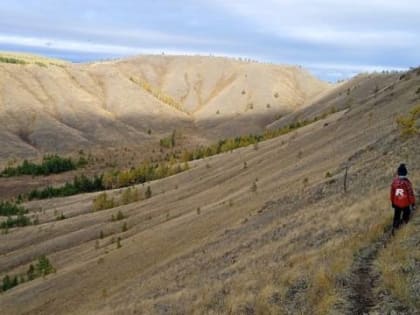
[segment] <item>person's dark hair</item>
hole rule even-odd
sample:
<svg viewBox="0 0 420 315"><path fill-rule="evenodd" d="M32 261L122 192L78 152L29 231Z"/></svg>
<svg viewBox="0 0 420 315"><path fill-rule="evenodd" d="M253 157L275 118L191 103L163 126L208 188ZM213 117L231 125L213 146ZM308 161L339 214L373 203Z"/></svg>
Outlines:
<svg viewBox="0 0 420 315"><path fill-rule="evenodd" d="M407 171L405 164L402 163L402 165L401 163L397 170L398 175L401 176L406 176L408 172Z"/></svg>

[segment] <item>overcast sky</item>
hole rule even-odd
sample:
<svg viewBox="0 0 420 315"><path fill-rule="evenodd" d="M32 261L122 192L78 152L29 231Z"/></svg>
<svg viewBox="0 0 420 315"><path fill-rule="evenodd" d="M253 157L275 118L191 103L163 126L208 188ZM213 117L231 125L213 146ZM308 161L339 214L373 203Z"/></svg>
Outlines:
<svg viewBox="0 0 420 315"><path fill-rule="evenodd" d="M32 52L79 62L146 53L187 54L215 55L250 58L264 62L302 65L321 78L332 81L350 76L363 71L399 70L420 64L420 1L416 0L311 0L142 0L138 1L130 0L109 1L103 0L22 0L8 1L0 0L0 50Z"/></svg>

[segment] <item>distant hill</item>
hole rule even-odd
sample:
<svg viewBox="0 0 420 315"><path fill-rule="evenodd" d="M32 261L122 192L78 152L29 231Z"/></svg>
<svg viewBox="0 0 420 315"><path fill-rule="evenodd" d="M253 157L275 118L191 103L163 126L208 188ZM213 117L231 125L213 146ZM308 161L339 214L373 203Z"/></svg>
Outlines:
<svg viewBox="0 0 420 315"><path fill-rule="evenodd" d="M263 64L216 57L142 56L121 60L83 64L76 64L30 55L6 53L0 53L0 143L1 147L0 160L15 157L34 157L46 152L70 152L85 148L136 145L153 142L176 129L181 130L184 134L193 136L194 141L198 142L254 132L261 132L267 124L273 122L279 115L292 112L302 107L319 94L331 88L330 84L319 80L300 67Z"/></svg>

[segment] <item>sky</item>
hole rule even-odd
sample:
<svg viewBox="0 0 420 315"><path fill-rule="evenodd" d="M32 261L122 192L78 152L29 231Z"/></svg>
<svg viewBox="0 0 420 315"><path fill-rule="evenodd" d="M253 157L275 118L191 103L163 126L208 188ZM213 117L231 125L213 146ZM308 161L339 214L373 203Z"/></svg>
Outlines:
<svg viewBox="0 0 420 315"><path fill-rule="evenodd" d="M0 50L35 53L76 62L86 62L142 54L211 55L250 59L268 63L301 65L323 80L334 81L348 78L358 73L387 70L396 71L419 65L420 49L420 1L416 0L272 0L121 0L117 1L103 0L18 0L10 1L0 0Z"/></svg>

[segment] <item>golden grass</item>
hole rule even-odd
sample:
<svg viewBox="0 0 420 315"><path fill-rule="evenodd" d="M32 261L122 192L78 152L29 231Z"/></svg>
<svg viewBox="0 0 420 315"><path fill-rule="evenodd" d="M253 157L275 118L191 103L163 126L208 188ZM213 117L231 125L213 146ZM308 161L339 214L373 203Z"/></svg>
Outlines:
<svg viewBox="0 0 420 315"><path fill-rule="evenodd" d="M27 63L40 65L45 66L46 64L63 65L67 63L66 61L59 59L51 58L33 54L27 54L23 53L15 52L0 51L0 57L11 58L15 58L23 61Z"/></svg>
<svg viewBox="0 0 420 315"><path fill-rule="evenodd" d="M130 187L123 190L119 198L115 198L112 196L108 196L107 192L103 192L93 199L92 206L93 211L96 211L108 209L123 205L127 205L139 201L143 199L138 188Z"/></svg>
<svg viewBox="0 0 420 315"><path fill-rule="evenodd" d="M415 261L420 259L420 249L409 244L409 240L416 237L418 234L418 228L411 222L407 225L398 230L395 237L385 249L380 254L377 261L377 267L381 274L382 287L385 288L395 297L401 302L407 305L410 305L415 308L420 306L420 301L414 297L410 291L410 278L414 275L415 269L412 267ZM419 216L417 214L415 219L419 220Z"/></svg>
<svg viewBox="0 0 420 315"><path fill-rule="evenodd" d="M339 280L344 277L350 272L355 256L359 250L373 242L384 233L385 227L389 225L391 221L391 214L383 215L383 214L389 206L384 198L386 192L382 191L365 200L348 208L352 214L346 218L352 220L357 224L351 235L346 238L337 240L323 248L321 252L313 261L311 266L309 266L310 282L310 286L307 295L308 299L308 303L311 307L313 314L327 314L333 311L336 305L343 301L345 297L338 286ZM377 223L373 220L380 212L381 216L377 219ZM345 224L352 224L348 222Z"/></svg>

